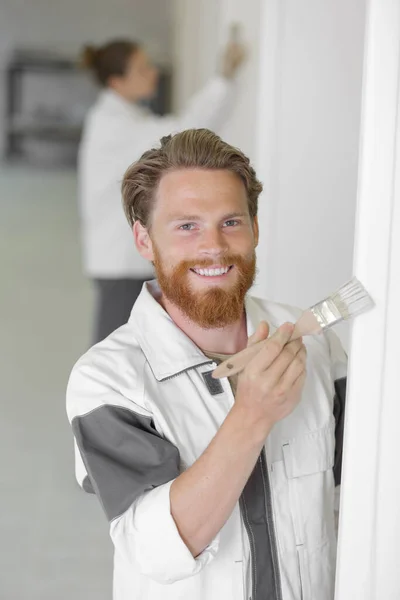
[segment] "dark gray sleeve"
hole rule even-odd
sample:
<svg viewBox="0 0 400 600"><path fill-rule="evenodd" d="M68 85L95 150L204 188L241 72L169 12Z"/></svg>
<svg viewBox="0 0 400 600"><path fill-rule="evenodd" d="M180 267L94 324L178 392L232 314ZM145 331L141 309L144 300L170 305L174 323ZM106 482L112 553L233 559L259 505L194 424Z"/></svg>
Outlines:
<svg viewBox="0 0 400 600"><path fill-rule="evenodd" d="M126 408L104 405L85 415L76 417L72 421L72 427L89 479L85 485L89 492L90 484L99 499L109 520L110 521L123 514L142 493L176 478L179 474L180 457L178 449L158 433L151 418L139 414Z"/></svg>
<svg viewBox="0 0 400 600"><path fill-rule="evenodd" d="M335 380L334 415L336 424L335 429L335 437L336 443L335 448L334 475L336 487L341 484L342 463L343 447L344 424L345 416L345 405L346 397L347 377L346 377Z"/></svg>

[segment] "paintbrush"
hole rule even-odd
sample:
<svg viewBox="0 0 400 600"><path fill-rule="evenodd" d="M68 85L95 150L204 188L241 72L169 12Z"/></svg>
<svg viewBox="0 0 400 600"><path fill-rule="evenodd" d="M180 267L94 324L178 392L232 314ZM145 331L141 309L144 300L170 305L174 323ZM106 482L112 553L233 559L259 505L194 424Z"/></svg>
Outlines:
<svg viewBox="0 0 400 600"><path fill-rule="evenodd" d="M357 279L353 278L328 297L304 311L296 323L290 342L306 335L316 335L344 320L348 320L369 309L374 305L373 300L363 286ZM251 359L257 354L266 340L262 340L234 355L220 364L212 373L212 377L217 379L233 375L243 370Z"/></svg>

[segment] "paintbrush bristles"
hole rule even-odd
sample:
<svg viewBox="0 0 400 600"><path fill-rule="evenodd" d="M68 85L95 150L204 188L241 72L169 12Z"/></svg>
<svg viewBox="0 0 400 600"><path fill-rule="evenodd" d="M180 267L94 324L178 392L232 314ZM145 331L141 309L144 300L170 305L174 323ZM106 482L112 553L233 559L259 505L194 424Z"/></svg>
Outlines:
<svg viewBox="0 0 400 600"><path fill-rule="evenodd" d="M360 282L355 277L352 280L345 284L330 296L302 313L296 324L291 340L296 339L305 335L316 335L322 332L322 330L332 327L341 321L349 319L372 307L374 302ZM265 339L229 358L218 366L212 374L213 378L218 378L230 376L240 372L265 343Z"/></svg>
<svg viewBox="0 0 400 600"><path fill-rule="evenodd" d="M333 299L344 316L342 318L348 318L365 310L373 306L373 300L364 287L355 277L351 281L344 285L334 294Z"/></svg>
<svg viewBox="0 0 400 600"><path fill-rule="evenodd" d="M373 306L372 299L361 283L355 278L345 284L329 297L311 308L311 310L319 322L322 328L331 326L342 320L346 320L357 315Z"/></svg>

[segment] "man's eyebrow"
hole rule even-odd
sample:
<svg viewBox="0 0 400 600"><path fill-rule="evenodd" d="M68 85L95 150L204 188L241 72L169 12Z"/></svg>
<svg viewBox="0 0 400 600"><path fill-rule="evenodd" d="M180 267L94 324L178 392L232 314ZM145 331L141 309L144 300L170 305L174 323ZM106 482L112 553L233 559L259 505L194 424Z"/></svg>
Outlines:
<svg viewBox="0 0 400 600"><path fill-rule="evenodd" d="M169 215L168 220L171 221L194 221L201 220L204 218L199 215L192 215L172 214L174 215ZM248 217L247 213L239 212L233 212L235 213L230 213L222 216L220 220L223 221L235 218L242 217Z"/></svg>
<svg viewBox="0 0 400 600"><path fill-rule="evenodd" d="M171 221L188 221L199 220L202 218L198 215L186 215L178 214L168 215L168 220Z"/></svg>
<svg viewBox="0 0 400 600"><path fill-rule="evenodd" d="M248 215L248 213L244 212L233 212L235 213L230 213L224 216L222 220L230 220L228 219L247 217Z"/></svg>

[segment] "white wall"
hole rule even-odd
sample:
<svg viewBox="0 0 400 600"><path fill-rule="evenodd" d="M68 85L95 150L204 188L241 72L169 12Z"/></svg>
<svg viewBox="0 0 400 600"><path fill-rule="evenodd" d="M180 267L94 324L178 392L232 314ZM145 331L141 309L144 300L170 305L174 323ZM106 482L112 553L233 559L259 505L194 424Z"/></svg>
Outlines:
<svg viewBox="0 0 400 600"><path fill-rule="evenodd" d="M267 37L275 41L275 46L268 46L275 58L272 65L269 56L264 57L267 66L264 84L266 98L270 100L264 115L260 112L258 168L266 186L259 215L264 215L259 255L260 274L259 292L273 299L305 307L321 299L350 278L352 268L357 172L365 11L365 0L328 0L322 3L315 0L305 0L300 3L296 0L266 0L264 17Z"/></svg>
<svg viewBox="0 0 400 600"><path fill-rule="evenodd" d="M262 0L252 0L245 2L241 0L220 0L220 28L222 40L226 41L230 25L237 22L240 26L240 36L248 51L248 59L239 77L237 84L237 97L232 114L223 132L223 136L226 141L241 148L254 162L256 155L257 102L259 85L259 50L261 29L260 28L260 15Z"/></svg>
<svg viewBox="0 0 400 600"><path fill-rule="evenodd" d="M354 267L356 275L362 279L376 303L375 309L355 321L352 333L350 359L350 372L347 402L337 580L336 600L398 600L400 596L399 544L400 530L400 470L398 466L400 409L399 394L400 385L399 352L400 323L398 316L400 301L400 14L399 0L370 0L366 35L365 73L360 155L360 170Z"/></svg>
<svg viewBox="0 0 400 600"><path fill-rule="evenodd" d="M114 0L112 3L106 0L1 0L0 9L0 152L3 144L3 122L5 94L4 68L10 52L16 47L36 47L53 49L76 56L83 45L89 43L100 44L115 37L128 37L142 41L156 60L169 63L171 59L172 39L171 40L172 16L171 5L163 0ZM68 102L73 103L85 102L93 97L93 90L91 86L85 86L73 76L56 78L32 77L27 79L27 102L46 104L46 98L43 99L43 86L46 86L46 94L50 103Z"/></svg>
<svg viewBox="0 0 400 600"><path fill-rule="evenodd" d="M1 56L9 48L17 44L28 46L32 44L46 45L73 53L85 42L101 43L115 36L125 36L142 40L152 48L155 53L162 57L166 52L169 56L170 33L169 35L170 15L168 4L162 0L115 0L111 3L105 0L70 0L66 2L46 0L2 0L0 7L0 50Z"/></svg>
<svg viewBox="0 0 400 600"><path fill-rule="evenodd" d="M202 84L217 71L222 51L228 39L230 24L237 22L241 24L241 38L248 48L248 59L237 80L237 96L233 111L222 134L225 140L238 146L253 158L255 157L256 139L256 110L258 90L259 42L259 29L261 0L249 0L245 3L240 0L205 0L199 3L194 0L175 0L175 63L176 67L175 78L175 104L179 109Z"/></svg>
<svg viewBox="0 0 400 600"><path fill-rule="evenodd" d="M173 53L174 75L173 101L175 110L179 111L184 107L190 98L200 87L204 85L216 70L219 50L219 8L217 0L204 0L200 3L193 0L173 0Z"/></svg>

